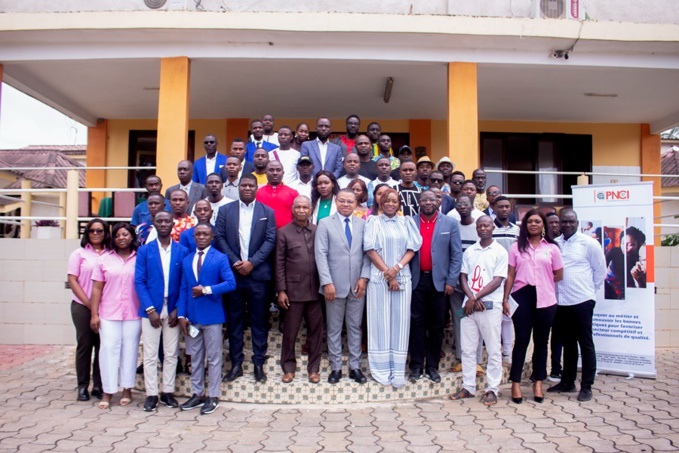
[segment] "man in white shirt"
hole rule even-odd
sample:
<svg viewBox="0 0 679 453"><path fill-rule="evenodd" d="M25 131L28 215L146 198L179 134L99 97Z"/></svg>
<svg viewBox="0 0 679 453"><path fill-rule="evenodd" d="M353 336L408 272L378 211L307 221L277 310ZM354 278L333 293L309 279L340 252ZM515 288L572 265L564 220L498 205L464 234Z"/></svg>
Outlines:
<svg viewBox="0 0 679 453"><path fill-rule="evenodd" d="M509 313L509 307L502 304L504 287L503 283L507 275L508 263L508 252L491 237L494 227L491 217L485 215L476 221L476 227L479 240L464 252L460 280L465 297L463 312L465 316L461 321L462 355L463 388L450 397L455 400L474 397L476 392L476 371L478 364L476 354L480 338L484 341L488 352L487 381L487 389L482 400L487 407L497 404L497 396L502 375L501 328L503 311Z"/></svg>
<svg viewBox="0 0 679 453"><path fill-rule="evenodd" d="M372 207L374 201L373 198L374 194L373 193L376 187L380 184L386 184L395 189L399 183L391 177L391 165L390 160L386 157L379 157L376 162L377 174L377 178L368 184L368 207Z"/></svg>
<svg viewBox="0 0 679 453"><path fill-rule="evenodd" d="M581 389L577 399L582 402L591 400L592 396L591 388L596 374L596 356L592 331L593 312L596 302L596 294L603 284L606 273L606 266L602 246L594 239L578 231L578 221L576 212L569 208L561 209L560 220L562 235L555 239L561 250L564 267L563 280L557 282L558 308L555 320L561 327L564 361L561 382L549 388L547 392L576 392L575 380L577 375L578 353L578 345L581 352L582 366Z"/></svg>
<svg viewBox="0 0 679 453"><path fill-rule="evenodd" d="M367 187L371 181L367 178L360 175L359 172L361 164L358 154L355 152L349 152L344 159L343 164L345 175L336 180L340 189L346 188L352 180L357 179L357 178L363 180Z"/></svg>
<svg viewBox="0 0 679 453"><path fill-rule="evenodd" d="M307 196L311 199L312 184L314 165L310 157L306 156L301 156L298 161L296 167L296 172L298 176L290 185L290 187L296 190L301 195Z"/></svg>
<svg viewBox="0 0 679 453"><path fill-rule="evenodd" d="M262 141L270 143L275 145L279 145L280 135L280 129L278 134L274 130L274 117L269 114L262 116L263 134ZM250 141L252 142L256 141L254 135L250 135Z"/></svg>
<svg viewBox="0 0 679 453"><path fill-rule="evenodd" d="M222 194L223 184L218 173L211 173L207 178L207 189L209 194L206 200L209 201L212 209L212 215L209 221L214 227L219 209L219 208L234 200L227 198Z"/></svg>
<svg viewBox="0 0 679 453"><path fill-rule="evenodd" d="M297 177L297 162L300 156L300 152L291 148L291 144L293 139L292 129L288 126L283 126L279 129L278 136L279 148L269 151L269 161L277 160L283 165L284 171L284 184L290 186Z"/></svg>

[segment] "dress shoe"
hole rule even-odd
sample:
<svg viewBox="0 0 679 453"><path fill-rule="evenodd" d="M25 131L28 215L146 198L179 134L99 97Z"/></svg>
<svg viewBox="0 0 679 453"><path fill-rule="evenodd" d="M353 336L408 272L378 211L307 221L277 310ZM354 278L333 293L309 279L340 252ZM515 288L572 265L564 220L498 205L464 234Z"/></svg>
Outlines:
<svg viewBox="0 0 679 453"><path fill-rule="evenodd" d="M367 378L362 372L359 368L354 370L350 370L349 377L351 379L360 384L364 384L367 382Z"/></svg>
<svg viewBox="0 0 679 453"><path fill-rule="evenodd" d="M291 383L294 379L294 373L285 373L282 378L282 382L285 383Z"/></svg>
<svg viewBox="0 0 679 453"><path fill-rule="evenodd" d="M226 374L222 380L222 382L232 382L238 378L239 377L243 376L243 370L241 364L232 366L231 370Z"/></svg>
<svg viewBox="0 0 679 453"><path fill-rule="evenodd" d="M103 398L103 392L102 388L98 387L93 387L91 393L92 396L100 400Z"/></svg>
<svg viewBox="0 0 679 453"><path fill-rule="evenodd" d="M199 407L203 405L204 403L204 398L196 394L192 394L194 395L188 400L185 403L181 404L180 408L182 411L186 411L194 409Z"/></svg>
<svg viewBox="0 0 679 453"><path fill-rule="evenodd" d="M310 373L308 379L310 383L316 384L320 383L320 378L321 380L320 374L316 372L312 373Z"/></svg>
<svg viewBox="0 0 679 453"><path fill-rule="evenodd" d="M437 370L433 368L429 368L426 372L427 377L433 382L436 383L440 383L441 379L440 375Z"/></svg>
<svg viewBox="0 0 679 453"><path fill-rule="evenodd" d="M332 370L327 381L331 384L337 384L340 380L342 378L342 374L341 370Z"/></svg>
<svg viewBox="0 0 679 453"><path fill-rule="evenodd" d="M551 393L556 392L560 393L565 392L575 392L576 388L574 384L569 385L562 382L559 383L548 388L547 391Z"/></svg>
<svg viewBox="0 0 679 453"><path fill-rule="evenodd" d="M144 370L144 367L142 362L136 369L136 374L143 374Z"/></svg>
<svg viewBox="0 0 679 453"><path fill-rule="evenodd" d="M266 382L267 378L266 374L264 373L263 366L259 365L255 365L254 368L254 374L256 382L261 383L262 383Z"/></svg>
<svg viewBox="0 0 679 453"><path fill-rule="evenodd" d="M580 391L577 398L578 401L583 402L590 401L592 398L592 393L591 389L586 389L584 388L580 390Z"/></svg>
<svg viewBox="0 0 679 453"><path fill-rule="evenodd" d="M418 381L421 376L422 376L423 372L421 368L416 368L411 370L409 374L408 379L411 383L414 383Z"/></svg>
<svg viewBox="0 0 679 453"><path fill-rule="evenodd" d="M214 412L219 405L219 398L215 397L207 397L203 405L200 410L200 414L203 415L209 414Z"/></svg>
<svg viewBox="0 0 679 453"><path fill-rule="evenodd" d="M90 400L90 396L86 387L81 387L78 389L77 400L80 401L88 401Z"/></svg>
<svg viewBox="0 0 679 453"><path fill-rule="evenodd" d="M160 402L162 403L166 406L171 408L175 408L179 407L179 403L178 402L175 398L172 393L161 393L160 398Z"/></svg>
<svg viewBox="0 0 679 453"><path fill-rule="evenodd" d="M144 411L149 412L156 411L158 406L159 399L157 395L155 396L148 396L145 401L143 408Z"/></svg>
<svg viewBox="0 0 679 453"><path fill-rule="evenodd" d="M534 396L533 398L535 402L539 403L543 403L544 399L544 395L542 393L542 381L537 381L533 383L533 392ZM538 389L540 394L542 395L537 395L538 391Z"/></svg>

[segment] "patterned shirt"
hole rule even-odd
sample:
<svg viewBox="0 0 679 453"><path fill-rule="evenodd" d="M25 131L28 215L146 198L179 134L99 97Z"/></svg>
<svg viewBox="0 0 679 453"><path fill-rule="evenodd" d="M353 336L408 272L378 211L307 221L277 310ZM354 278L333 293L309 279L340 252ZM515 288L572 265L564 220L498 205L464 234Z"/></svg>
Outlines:
<svg viewBox="0 0 679 453"><path fill-rule="evenodd" d="M180 237L182 232L195 226L198 222L196 218L188 215L186 215L183 217L174 219L174 225L172 229L171 236L172 240L179 243Z"/></svg>

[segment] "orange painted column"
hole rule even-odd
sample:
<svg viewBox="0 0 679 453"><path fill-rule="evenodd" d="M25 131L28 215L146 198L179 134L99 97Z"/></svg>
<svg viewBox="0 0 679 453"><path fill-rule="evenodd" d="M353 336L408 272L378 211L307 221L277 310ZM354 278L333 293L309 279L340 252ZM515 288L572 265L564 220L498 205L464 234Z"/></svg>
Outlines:
<svg viewBox="0 0 679 453"><path fill-rule="evenodd" d="M88 127L88 135L86 155L86 163L88 167L102 167L106 166L107 152L107 138L108 120L104 119L99 119L95 127ZM97 188L106 187L106 171L102 170L88 170L86 173L86 187L91 188ZM97 214L99 205L105 194L101 192L94 192L92 195L92 212Z"/></svg>
<svg viewBox="0 0 679 453"><path fill-rule="evenodd" d="M250 120L247 118L230 118L226 120L226 134L227 142L222 148L223 152L229 154L231 145L234 139L239 138L243 139L247 144L248 136L248 132L250 125Z"/></svg>
<svg viewBox="0 0 679 453"><path fill-rule="evenodd" d="M436 160L444 155L441 150L437 150L440 155L437 154L435 159L432 148L431 127L431 119L411 119L409 122L410 145L414 152L415 152L418 147L426 147L427 155L434 160Z"/></svg>
<svg viewBox="0 0 679 453"><path fill-rule="evenodd" d="M448 109L447 114L448 146L447 155L456 163L456 170L460 170L469 175L480 166L480 159L478 117L477 74L477 63L451 62L448 66Z"/></svg>
<svg viewBox="0 0 679 453"><path fill-rule="evenodd" d="M661 174L661 145L660 136L651 134L649 124L641 124L641 141L640 145L641 161L641 174ZM642 181L653 181L654 185L653 190L653 196L660 196L662 193L661 178L649 178L643 177ZM659 218L662 214L661 202L657 201L654 204L654 216L657 220L653 223L661 223ZM654 234L660 234L660 228L655 228ZM651 239L647 237L647 243Z"/></svg>
<svg viewBox="0 0 679 453"><path fill-rule="evenodd" d="M190 64L188 57L161 58L160 83L158 115L156 165L156 173L162 180L165 187L169 187L171 182L176 181L176 170L178 162L187 158L189 114Z"/></svg>

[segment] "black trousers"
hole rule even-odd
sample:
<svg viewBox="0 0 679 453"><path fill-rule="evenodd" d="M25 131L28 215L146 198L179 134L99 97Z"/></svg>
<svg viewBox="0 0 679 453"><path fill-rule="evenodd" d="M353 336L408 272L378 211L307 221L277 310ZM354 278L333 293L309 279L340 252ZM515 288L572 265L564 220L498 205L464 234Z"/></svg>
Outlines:
<svg viewBox="0 0 679 453"><path fill-rule="evenodd" d="M227 295L227 319L229 335L230 358L233 366L242 364L244 360L243 347L243 341L245 318L246 307L249 315L252 338L253 352L252 361L254 365L261 366L265 363L268 339L268 320L270 301L270 281L257 281L249 277L237 278L237 289Z"/></svg>
<svg viewBox="0 0 679 453"><path fill-rule="evenodd" d="M558 314L558 307L557 312L552 328L550 342L551 370L551 374L562 374L562 365L561 363L563 346L562 335L562 326L557 322Z"/></svg>
<svg viewBox="0 0 679 453"><path fill-rule="evenodd" d="M555 323L562 328L564 363L561 382L566 386L574 385L577 373L578 349L579 344L582 360L582 370L581 389L591 389L596 373L596 356L592 330L593 311L595 306L595 300L590 300L571 306L558 306Z"/></svg>
<svg viewBox="0 0 679 453"><path fill-rule="evenodd" d="M94 332L90 327L91 311L85 306L72 300L71 309L72 318L76 331L76 367L77 383L79 388L88 388L90 383L91 376L94 387L102 388L99 364L99 359L100 339L99 334ZM91 357L94 349L94 359Z"/></svg>
<svg viewBox="0 0 679 453"><path fill-rule="evenodd" d="M528 285L511 294L519 305L512 318L515 329L515 343L512 354L512 364L509 378L513 382L521 382L522 371L525 361L527 350L532 334L533 338L534 348L532 359L534 377L535 381L544 381L547 376L546 366L547 362L549 333L557 310L557 305L537 309L536 287Z"/></svg>
<svg viewBox="0 0 679 453"><path fill-rule="evenodd" d="M426 369L433 369L438 370L443 339L446 313L448 306L447 299L443 292L438 292L434 285L431 273L422 272L417 286L412 293L411 306L411 323L409 345L410 359L409 366L411 370L418 369L424 369L426 360Z"/></svg>

